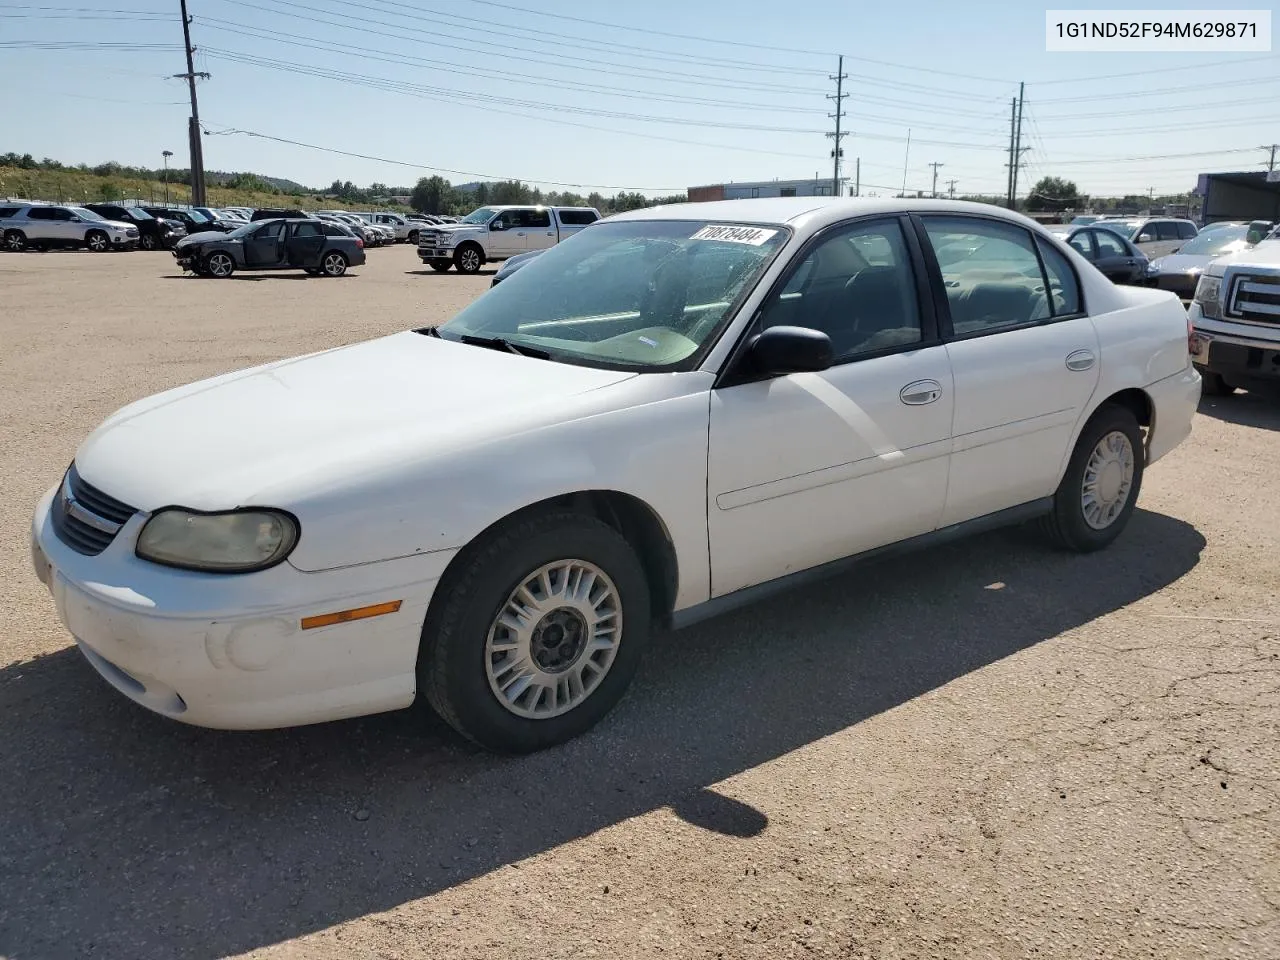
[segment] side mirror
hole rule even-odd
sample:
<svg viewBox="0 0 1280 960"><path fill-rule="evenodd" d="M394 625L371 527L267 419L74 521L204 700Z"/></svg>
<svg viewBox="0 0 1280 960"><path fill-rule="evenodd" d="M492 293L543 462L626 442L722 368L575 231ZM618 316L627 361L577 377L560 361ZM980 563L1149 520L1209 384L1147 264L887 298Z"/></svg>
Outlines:
<svg viewBox="0 0 1280 960"><path fill-rule="evenodd" d="M73 215L69 218L71 222L81 222L83 219L76 215Z"/></svg>
<svg viewBox="0 0 1280 960"><path fill-rule="evenodd" d="M828 369L833 363L832 344L827 334L814 329L795 326L778 326L768 328L754 337L747 350L756 371L770 375L781 375L799 372L814 372Z"/></svg>
<svg viewBox="0 0 1280 960"><path fill-rule="evenodd" d="M500 218L491 222L490 226L490 230L498 231L505 230L505 223Z"/></svg>

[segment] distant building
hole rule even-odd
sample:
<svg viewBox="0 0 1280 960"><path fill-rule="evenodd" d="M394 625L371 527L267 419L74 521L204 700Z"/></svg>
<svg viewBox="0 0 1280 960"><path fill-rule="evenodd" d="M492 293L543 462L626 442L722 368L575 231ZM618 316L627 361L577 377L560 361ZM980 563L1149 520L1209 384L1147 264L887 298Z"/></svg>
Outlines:
<svg viewBox="0 0 1280 960"><path fill-rule="evenodd" d="M764 197L832 196L832 177L797 180L778 180L755 182L742 182L689 187L688 196L690 202L699 202L730 199L740 199ZM840 194L845 193L846 178L840 178Z"/></svg>
<svg viewBox="0 0 1280 960"><path fill-rule="evenodd" d="M1265 170L1200 174L1194 194L1202 199L1201 224L1227 220L1249 221L1259 219L1274 221L1280 220L1280 171L1269 176Z"/></svg>

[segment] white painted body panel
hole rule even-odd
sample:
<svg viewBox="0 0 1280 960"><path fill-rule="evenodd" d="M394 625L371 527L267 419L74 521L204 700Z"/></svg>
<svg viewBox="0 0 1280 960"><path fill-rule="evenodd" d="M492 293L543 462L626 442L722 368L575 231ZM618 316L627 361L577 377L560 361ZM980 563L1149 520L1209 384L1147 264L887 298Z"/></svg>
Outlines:
<svg viewBox="0 0 1280 960"><path fill-rule="evenodd" d="M717 374L773 283L808 237L851 216L912 210L992 213L992 208L959 202L796 198L667 206L626 213L610 219L688 219L786 224L793 233L697 371L638 374L553 363L407 332L220 376L138 401L112 415L82 443L75 460L85 481L139 510L102 554L88 558L69 549L51 531L48 494L32 518L33 557L52 561L58 612L99 672L137 702L188 723L245 727L307 723L404 706L413 698L419 633L436 584L456 552L497 521L531 504L581 490L619 491L648 505L668 535L678 564L675 611L778 577L1053 493L1080 428L1100 403L1122 389L1143 389L1155 409L1148 459L1162 457L1188 434L1200 383L1188 360L1185 314L1173 293L1114 286L1069 246L1050 239L1077 267L1090 317L918 349L807 374L714 389ZM149 513L168 504L208 510L262 505L290 510L299 519L302 537L287 561L265 571L231 576L183 572L139 560L132 549ZM299 618L395 599L403 600L396 614L299 633ZM927 378L941 388L933 403L904 405L901 388ZM1065 370L1067 354L1095 350L1097 362L1085 372ZM1025 217L999 212L1014 223L1041 229Z"/></svg>

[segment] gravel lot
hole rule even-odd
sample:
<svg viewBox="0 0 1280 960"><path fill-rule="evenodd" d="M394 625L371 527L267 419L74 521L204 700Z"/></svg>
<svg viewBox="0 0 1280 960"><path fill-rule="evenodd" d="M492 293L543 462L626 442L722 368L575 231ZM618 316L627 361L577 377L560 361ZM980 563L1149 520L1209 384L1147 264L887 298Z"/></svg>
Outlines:
<svg viewBox="0 0 1280 960"><path fill-rule="evenodd" d="M0 635L0 957L80 957L721 957L1280 958L1280 399L1249 394L1204 402L1191 439L1149 472L1133 524L1115 547L1091 558L1059 555L1021 531L990 535L926 554L868 565L854 574L656 641L629 698L599 729L562 749L512 761L475 753L421 710L288 731L232 734L194 729L149 715L109 689L72 648L28 562L29 513L91 428L126 401L200 377L447 318L490 280L424 273L408 248L370 250L369 264L341 281L249 273L224 282L180 278L169 254L0 254L0 589L7 628Z"/></svg>

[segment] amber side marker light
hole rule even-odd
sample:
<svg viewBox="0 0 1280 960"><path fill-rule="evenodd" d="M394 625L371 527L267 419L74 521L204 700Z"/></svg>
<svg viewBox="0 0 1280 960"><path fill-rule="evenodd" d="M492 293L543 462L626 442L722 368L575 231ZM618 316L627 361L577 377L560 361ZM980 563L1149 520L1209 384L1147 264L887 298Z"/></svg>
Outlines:
<svg viewBox="0 0 1280 960"><path fill-rule="evenodd" d="M402 600L392 601L338 612L302 618L301 623L301 629L306 630L373 617L396 612L401 608Z"/></svg>

